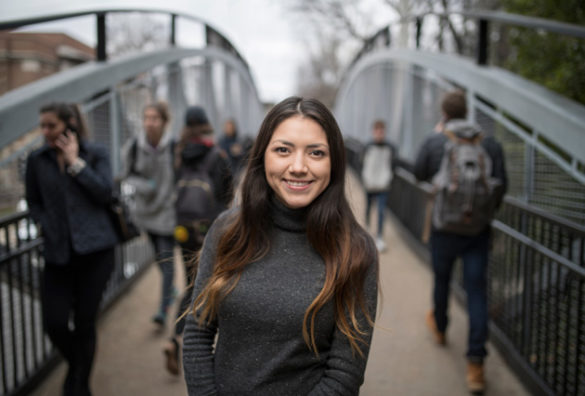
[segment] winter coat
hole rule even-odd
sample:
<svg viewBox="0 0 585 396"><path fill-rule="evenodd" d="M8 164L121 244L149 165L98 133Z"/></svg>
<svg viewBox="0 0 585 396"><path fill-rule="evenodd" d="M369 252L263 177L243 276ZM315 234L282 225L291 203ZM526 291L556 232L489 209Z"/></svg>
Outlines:
<svg viewBox="0 0 585 396"><path fill-rule="evenodd" d="M387 142L383 142L379 143L371 142L364 148L362 156L362 179L366 192L382 192L389 191L391 184L395 159L395 154L393 146Z"/></svg>
<svg viewBox="0 0 585 396"><path fill-rule="evenodd" d="M105 147L100 145L81 141L79 145L79 157L86 161L86 166L75 176L59 169L56 150L46 145L28 155L25 179L26 197L31 217L40 224L44 243L44 255L46 262L53 264L67 264L70 260L71 250L77 254L87 254L113 247L118 241L113 225L107 211L107 204L111 201L112 187L112 179L109 155Z"/></svg>
<svg viewBox="0 0 585 396"><path fill-rule="evenodd" d="M144 133L140 133L137 137L129 140L122 149L122 178L135 189L135 205L132 211L132 215L137 226L147 231L160 235L172 235L175 227L175 214L174 210L175 192L175 181L173 161L174 157L174 146L170 132L164 134L156 148L151 146L147 141ZM135 148L131 147L136 144Z"/></svg>

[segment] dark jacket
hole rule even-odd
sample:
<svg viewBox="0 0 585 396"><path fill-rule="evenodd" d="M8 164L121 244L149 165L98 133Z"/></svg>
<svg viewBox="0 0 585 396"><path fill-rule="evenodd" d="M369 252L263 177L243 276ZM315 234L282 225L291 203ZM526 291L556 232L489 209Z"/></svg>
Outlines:
<svg viewBox="0 0 585 396"><path fill-rule="evenodd" d="M424 141L418 153L414 166L413 172L417 180L431 182L433 177L439 170L445 147L448 137L442 133L434 133ZM503 190L502 197L507 190L507 182L508 184L503 151L501 145L492 137L487 137L482 140L482 147L486 150L492 161L492 176L502 181ZM501 202L497 202L498 207Z"/></svg>
<svg viewBox="0 0 585 396"><path fill-rule="evenodd" d="M244 150L242 144L236 136L228 136L224 135L218 142L219 147L227 154L230 167L232 174L238 173L244 161Z"/></svg>
<svg viewBox="0 0 585 396"><path fill-rule="evenodd" d="M208 155L214 156L210 160L210 175L213 185L216 210L212 217L214 218L220 213L228 207L233 195L233 178L228 159L225 153L215 146L206 144L202 142L187 142L181 152L181 164L177 174L180 179L181 168L198 166Z"/></svg>
<svg viewBox="0 0 585 396"><path fill-rule="evenodd" d="M25 181L26 187L26 197L31 216L41 227L44 243L44 254L46 262L56 264L65 264L69 262L71 250L78 254L88 254L112 247L117 243L117 237L106 208L111 199L112 185L110 162L107 151L103 146L86 142L80 142L79 156L86 161L86 165L78 175L72 176L65 171L61 172L58 165L56 151L46 145L30 154L27 160Z"/></svg>

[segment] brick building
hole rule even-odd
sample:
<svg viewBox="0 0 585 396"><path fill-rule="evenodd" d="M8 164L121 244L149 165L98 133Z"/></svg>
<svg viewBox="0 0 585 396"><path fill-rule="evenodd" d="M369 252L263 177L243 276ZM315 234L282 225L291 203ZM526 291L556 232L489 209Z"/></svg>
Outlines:
<svg viewBox="0 0 585 396"><path fill-rule="evenodd" d="M0 95L18 87L68 68L78 65L94 58L94 49L62 33L0 32Z"/></svg>

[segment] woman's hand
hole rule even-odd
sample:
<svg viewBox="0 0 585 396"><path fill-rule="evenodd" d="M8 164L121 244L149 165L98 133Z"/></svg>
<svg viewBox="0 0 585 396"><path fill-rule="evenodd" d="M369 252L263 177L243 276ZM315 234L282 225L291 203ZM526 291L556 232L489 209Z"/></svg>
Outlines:
<svg viewBox="0 0 585 396"><path fill-rule="evenodd" d="M68 130L61 134L55 142L55 145L62 151L64 159L66 165L71 165L77 160L79 152L79 145L77 135Z"/></svg>

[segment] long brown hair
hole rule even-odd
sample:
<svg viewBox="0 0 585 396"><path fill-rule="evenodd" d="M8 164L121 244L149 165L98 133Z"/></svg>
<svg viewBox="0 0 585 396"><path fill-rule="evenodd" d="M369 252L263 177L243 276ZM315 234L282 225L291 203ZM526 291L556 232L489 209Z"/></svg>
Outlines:
<svg viewBox="0 0 585 396"><path fill-rule="evenodd" d="M307 309L303 321L303 337L310 350L318 354L314 332L316 315L327 302L332 300L335 307L336 326L347 337L352 349L362 355L359 345L367 331L358 324L358 309L362 311L369 324L373 326L372 314L366 306L363 287L367 269L377 261L377 253L373 247L370 238L357 222L345 197L345 171L346 163L343 139L334 117L322 103L314 99L304 99L297 97L290 97L274 106L264 119L253 147L241 189L241 208L226 227L218 243L213 272L207 284L194 303L193 314L198 314L200 324L211 321L217 315L220 302L234 289L246 265L264 256L270 248L269 237L272 227L268 211L271 190L265 178L264 155L273 133L280 123L293 116L300 116L312 119L322 127L326 134L330 149L331 169L330 182L326 189L309 205L307 217L307 236L312 246L324 260L326 276L323 288Z"/></svg>

